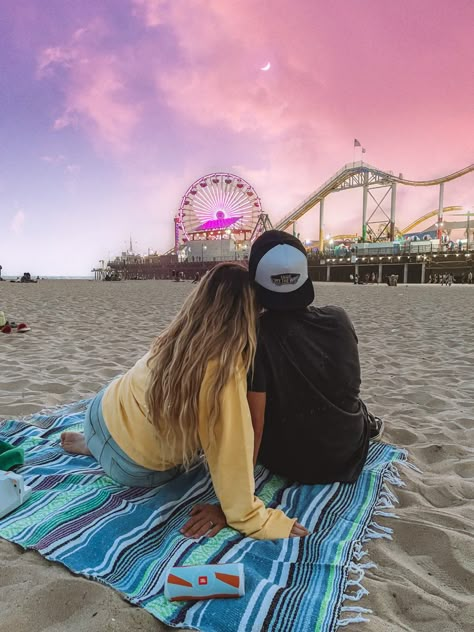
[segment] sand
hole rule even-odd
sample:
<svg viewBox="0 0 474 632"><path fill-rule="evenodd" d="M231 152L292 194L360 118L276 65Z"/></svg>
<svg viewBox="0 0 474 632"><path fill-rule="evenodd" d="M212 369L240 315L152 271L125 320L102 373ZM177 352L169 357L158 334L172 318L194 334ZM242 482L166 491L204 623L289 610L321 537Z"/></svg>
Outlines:
<svg viewBox="0 0 474 632"><path fill-rule="evenodd" d="M474 628L474 540L474 327L474 286L401 286L397 288L316 283L316 303L342 305L351 316L359 336L364 398L372 410L386 419L386 440L407 448L423 475L404 468L405 489L397 491L400 502L399 519L389 522L395 528L394 541L377 540L369 544L370 555L378 568L368 570L364 584L371 593L359 604L374 610L370 623L350 625L351 632L399 632L463 632ZM0 418L14 418L92 395L116 375L128 368L146 351L153 336L171 319L192 287L189 282L152 281L109 283L89 281L44 281L36 285L0 283L0 306L17 320L26 319L33 328L30 334L0 334ZM154 631L168 629L143 610L129 605L114 590L75 576L59 565L0 539L0 632L40 630L50 632Z"/></svg>

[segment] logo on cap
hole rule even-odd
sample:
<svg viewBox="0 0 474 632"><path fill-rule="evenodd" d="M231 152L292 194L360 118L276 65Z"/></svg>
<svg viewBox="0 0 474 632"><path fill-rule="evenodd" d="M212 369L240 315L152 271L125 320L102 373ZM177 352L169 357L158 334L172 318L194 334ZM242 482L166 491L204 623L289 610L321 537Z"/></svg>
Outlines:
<svg viewBox="0 0 474 632"><path fill-rule="evenodd" d="M278 286L287 285L295 285L298 281L300 277L300 274L290 273L282 273L284 274L271 275L272 283Z"/></svg>

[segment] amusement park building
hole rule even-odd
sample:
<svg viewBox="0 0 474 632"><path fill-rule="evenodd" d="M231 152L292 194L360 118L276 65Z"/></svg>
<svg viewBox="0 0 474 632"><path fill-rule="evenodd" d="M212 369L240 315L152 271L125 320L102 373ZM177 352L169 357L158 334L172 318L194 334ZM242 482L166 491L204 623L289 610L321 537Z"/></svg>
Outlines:
<svg viewBox="0 0 474 632"><path fill-rule="evenodd" d="M228 237L219 236L215 239L195 239L180 247L178 251L178 260L181 262L211 262L222 261L247 260L251 244L250 240L239 240Z"/></svg>

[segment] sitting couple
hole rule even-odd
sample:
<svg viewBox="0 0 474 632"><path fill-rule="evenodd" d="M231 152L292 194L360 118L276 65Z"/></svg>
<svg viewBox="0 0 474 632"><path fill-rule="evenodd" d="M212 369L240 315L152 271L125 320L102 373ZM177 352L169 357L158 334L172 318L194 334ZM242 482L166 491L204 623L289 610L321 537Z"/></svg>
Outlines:
<svg viewBox="0 0 474 632"><path fill-rule="evenodd" d="M268 509L255 494L254 467L257 460L274 472L306 484L356 481L366 459L370 437L376 435L380 421L369 414L359 396L360 370L356 335L347 314L338 307L308 308L314 298L304 246L295 237L280 231L268 231L258 238L251 249L249 271L235 263L218 264L206 274L166 330L155 339L147 355L95 397L86 414L84 434L63 432L61 445L69 452L94 456L109 477L126 486L153 487L167 482L192 465L204 453L219 505L198 505L181 531L187 536L214 535L227 524L248 537L267 540L308 535L307 529L278 509Z"/></svg>

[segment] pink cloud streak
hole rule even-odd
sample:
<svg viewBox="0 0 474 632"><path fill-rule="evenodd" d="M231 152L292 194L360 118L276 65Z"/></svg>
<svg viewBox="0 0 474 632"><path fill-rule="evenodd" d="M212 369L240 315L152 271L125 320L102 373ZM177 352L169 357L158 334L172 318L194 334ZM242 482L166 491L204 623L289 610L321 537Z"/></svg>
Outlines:
<svg viewBox="0 0 474 632"><path fill-rule="evenodd" d="M64 106L62 112L53 122L53 130L59 131L67 127L81 127L95 142L104 143L114 151L120 154L128 151L133 132L140 119L140 106L132 99L122 75L121 58L112 52L101 50L96 44L106 32L105 26L97 21L87 27L78 29L74 34L69 45L50 47L41 51L38 61L38 77L44 80L56 72L66 73L64 89Z"/></svg>
<svg viewBox="0 0 474 632"><path fill-rule="evenodd" d="M164 13L166 9L167 2L163 0L131 0L132 6L132 11L134 15L139 17L143 20L147 27L152 28L164 23Z"/></svg>

